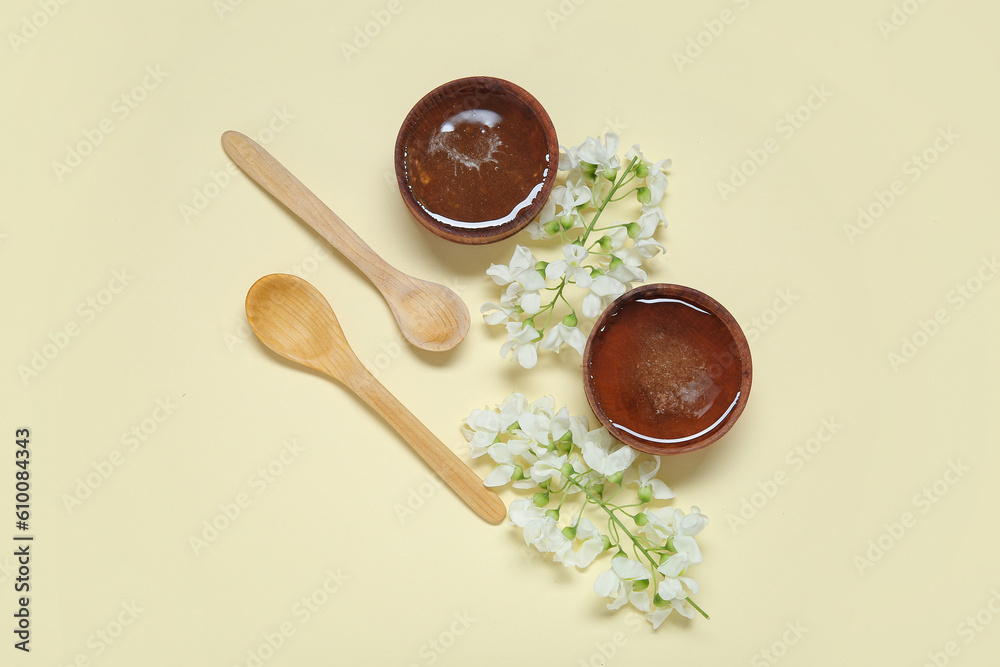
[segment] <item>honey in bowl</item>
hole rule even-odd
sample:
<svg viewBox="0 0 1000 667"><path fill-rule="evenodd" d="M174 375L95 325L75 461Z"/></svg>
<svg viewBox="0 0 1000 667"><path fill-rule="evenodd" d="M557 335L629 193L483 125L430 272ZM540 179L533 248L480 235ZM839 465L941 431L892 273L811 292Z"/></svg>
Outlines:
<svg viewBox="0 0 1000 667"><path fill-rule="evenodd" d="M397 179L405 202L416 218L434 233L462 243L487 243L507 237L524 227L539 211L550 191L556 174L558 151L554 130L546 113L526 91L502 80L477 77L451 82L430 93L412 110L401 128L396 147Z"/></svg>
<svg viewBox="0 0 1000 667"><path fill-rule="evenodd" d="M748 345L733 317L715 300L695 290L675 285L650 285L633 290L614 302L602 315L591 335L585 355L585 382L588 398L600 420L617 438L641 451L659 454L679 453L706 446L726 433L744 408L750 386L751 366Z"/></svg>

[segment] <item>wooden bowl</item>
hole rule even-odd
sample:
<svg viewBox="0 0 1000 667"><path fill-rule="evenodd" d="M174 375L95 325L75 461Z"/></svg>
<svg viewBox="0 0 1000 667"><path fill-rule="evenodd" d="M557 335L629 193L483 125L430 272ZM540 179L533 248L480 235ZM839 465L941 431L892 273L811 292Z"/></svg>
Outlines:
<svg viewBox="0 0 1000 667"><path fill-rule="evenodd" d="M669 284L650 284L633 289L614 301L599 317L589 337L584 354L584 384L587 397L598 419L616 438L638 450L659 455L683 453L703 448L726 434L744 410L752 383L752 363L747 339L733 316L716 300L693 288Z"/></svg>
<svg viewBox="0 0 1000 667"><path fill-rule="evenodd" d="M520 231L538 214L550 194L558 167L558 140L551 120L537 100L525 90L508 81L487 77L471 77L448 82L425 95L406 116L395 143L395 174L405 205L420 224L438 236L457 243L484 244L499 241Z"/></svg>

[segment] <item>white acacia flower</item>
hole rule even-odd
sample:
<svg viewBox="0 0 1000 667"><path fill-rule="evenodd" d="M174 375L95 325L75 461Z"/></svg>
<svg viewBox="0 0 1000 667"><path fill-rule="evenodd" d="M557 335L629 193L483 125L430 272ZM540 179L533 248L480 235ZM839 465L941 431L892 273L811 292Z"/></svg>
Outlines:
<svg viewBox="0 0 1000 667"><path fill-rule="evenodd" d="M561 471L562 466L566 463L567 458L565 454L557 454L557 452L545 452L529 469L525 471L525 475L533 480L536 486L549 479L553 479L555 483L561 485L563 478Z"/></svg>
<svg viewBox="0 0 1000 667"><path fill-rule="evenodd" d="M642 211L637 221L639 228L639 232L635 238L639 240L651 238L661 223L666 226L666 220L662 210L659 206L643 206Z"/></svg>
<svg viewBox="0 0 1000 667"><path fill-rule="evenodd" d="M529 248L520 245L516 245L511 261L508 265L491 264L487 272L497 284L502 286L517 282L525 291L536 291L542 289L546 286L544 278L534 269L538 261Z"/></svg>
<svg viewBox="0 0 1000 667"><path fill-rule="evenodd" d="M586 433L581 442L573 439L581 449L584 460L590 468L605 476L609 476L622 472L630 466L635 457L635 451L626 445L622 444L616 449L611 449L617 442L604 427Z"/></svg>
<svg viewBox="0 0 1000 667"><path fill-rule="evenodd" d="M560 151L558 169L561 171L569 171L577 169L581 163L577 153L578 146L572 147L567 147L560 145L559 147Z"/></svg>
<svg viewBox="0 0 1000 667"><path fill-rule="evenodd" d="M583 516L577 524L575 541L571 541L553 555L553 559L567 567L576 567L582 569L588 567L604 549L603 537L592 521ZM577 551L572 550L576 540L582 543Z"/></svg>
<svg viewBox="0 0 1000 667"><path fill-rule="evenodd" d="M509 430L511 426L517 422L521 414L529 410L530 406L529 402L525 396L519 392L515 392L506 398L499 407L500 421L500 429L505 432Z"/></svg>
<svg viewBox="0 0 1000 667"><path fill-rule="evenodd" d="M582 311L586 317L597 317L607 305L626 291L624 284L620 281L607 275L602 275L595 278L590 288L590 293L583 298Z"/></svg>
<svg viewBox="0 0 1000 667"><path fill-rule="evenodd" d="M531 442L513 437L505 441L498 441L488 447L487 452L497 465L484 481L484 485L489 487L500 486L511 482L516 465L515 456L524 457L529 451Z"/></svg>
<svg viewBox="0 0 1000 667"><path fill-rule="evenodd" d="M690 514L686 515L680 508L663 508L646 510L647 523L642 527L642 531L651 538L661 540L668 540L676 552L685 554L691 564L698 564L702 562L702 555L695 538L708 522L708 518L700 512L698 507L693 506Z"/></svg>
<svg viewBox="0 0 1000 667"><path fill-rule="evenodd" d="M609 180L614 178L613 174L620 168L620 161L617 154L620 141L617 134L609 132L601 140L589 136L576 150L576 155L580 162L596 166L595 176L607 175Z"/></svg>
<svg viewBox="0 0 1000 667"><path fill-rule="evenodd" d="M565 344L575 349L582 356L586 347L587 338L577 326L571 327L559 323L548 329L540 344L540 348L553 350L558 353Z"/></svg>
<svg viewBox="0 0 1000 667"><path fill-rule="evenodd" d="M593 281L590 270L582 266L589 254L587 249L580 245L574 244L569 244L563 247L564 258L550 263L546 266L545 273L546 280L560 280L565 274L569 281L584 289L589 289Z"/></svg>
<svg viewBox="0 0 1000 667"><path fill-rule="evenodd" d="M664 159L648 167L648 175L643 184L649 189L650 196L649 201L644 203L651 206L655 206L659 205L663 198L668 182L667 178L662 170L670 168L670 160Z"/></svg>
<svg viewBox="0 0 1000 667"><path fill-rule="evenodd" d="M665 500L675 497L674 493L666 484L656 477L661 465L661 458L654 455L643 455L637 465L630 467L627 472L625 480L626 484L637 484L640 490L647 489L651 498Z"/></svg>
<svg viewBox="0 0 1000 667"><path fill-rule="evenodd" d="M490 446L496 441L501 428L500 415L494 411L488 410L474 409L466 419L461 430L469 442L472 458L477 458L485 454Z"/></svg>
<svg viewBox="0 0 1000 667"><path fill-rule="evenodd" d="M513 305L505 306L502 304L486 303L481 306L480 311L485 322L490 325L502 324L515 318L516 314Z"/></svg>
<svg viewBox="0 0 1000 667"><path fill-rule="evenodd" d="M648 580L650 576L649 570L642 564L625 556L619 556L612 559L610 569L599 574L594 583L594 591L601 597L608 597L612 601L606 605L608 609L614 610L619 608L629 601L629 594L633 592L634 583L641 580Z"/></svg>
<svg viewBox="0 0 1000 667"><path fill-rule="evenodd" d="M697 594L699 587L696 581L692 578L684 576L691 562L685 553L678 552L670 557L656 569L664 577L658 587L657 592L663 600L669 601L682 600L688 596L685 587L692 594Z"/></svg>
<svg viewBox="0 0 1000 667"><path fill-rule="evenodd" d="M514 500L509 507L508 515L512 524L523 528L525 543L534 547L542 553L555 552L563 548L568 541L555 520L545 514L544 510L535 506L531 498Z"/></svg>
<svg viewBox="0 0 1000 667"><path fill-rule="evenodd" d="M507 340L502 346L500 352L501 357L506 359L513 350L514 357L523 368L530 369L537 364L537 348L540 335L535 329L526 323L511 321L506 324L507 332Z"/></svg>

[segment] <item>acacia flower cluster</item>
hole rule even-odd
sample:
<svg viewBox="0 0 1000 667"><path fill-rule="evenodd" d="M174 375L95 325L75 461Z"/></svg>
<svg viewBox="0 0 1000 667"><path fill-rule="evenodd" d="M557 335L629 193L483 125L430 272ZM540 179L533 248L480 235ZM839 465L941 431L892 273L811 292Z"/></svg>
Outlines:
<svg viewBox="0 0 1000 667"><path fill-rule="evenodd" d="M489 325L504 325L508 336L500 351L504 359L512 355L524 369L535 367L539 348L560 352L566 345L583 354L587 336L579 329L579 317L593 318L636 282L645 282L648 277L641 264L664 249L653 237L655 231L666 222L660 205L668 183L664 171L670 167L669 159L651 162L643 157L638 143L625 153L624 162L618 157L619 137L612 132L599 139L589 137L581 144L572 148L561 147L559 167L566 180L555 187L540 214L526 229L533 240L556 239L562 244L560 256L552 261L540 261L529 248L518 244L508 265L491 264L486 273L505 290L497 303L485 303L480 310ZM638 207L633 221L602 224L599 220L610 203L631 198ZM579 314L574 303L579 300Z"/></svg>
<svg viewBox="0 0 1000 667"><path fill-rule="evenodd" d="M695 506L690 513L660 503L675 496L668 486L656 477L661 462L657 456L637 456L635 451L614 439L604 427L590 431L586 417L570 415L566 407L557 410L551 395L530 403L523 394L514 393L493 409L474 409L461 427L475 459L486 455L496 464L484 483L493 487L509 484L532 494L510 502L509 510L510 523L522 529L525 542L567 567L585 568L608 553L607 569L598 575L593 585L597 595L610 600L606 607L613 610L629 604L641 610L656 629L674 610L690 619L697 612L708 617L691 598L698 592L698 584L687 572L703 560L696 538L709 521ZM629 499L618 499L627 488Z"/></svg>

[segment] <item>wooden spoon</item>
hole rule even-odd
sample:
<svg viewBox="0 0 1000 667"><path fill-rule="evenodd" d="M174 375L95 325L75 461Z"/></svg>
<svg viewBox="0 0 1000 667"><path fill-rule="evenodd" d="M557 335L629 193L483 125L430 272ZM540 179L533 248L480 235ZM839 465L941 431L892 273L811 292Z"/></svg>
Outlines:
<svg viewBox="0 0 1000 667"><path fill-rule="evenodd" d="M236 131L227 131L222 136L223 149L245 173L310 226L366 275L385 298L404 337L416 347L430 351L445 351L453 348L463 340L469 329L470 317L467 307L456 293L442 285L414 278L391 266L377 254L325 204L272 156L253 140Z"/></svg>
<svg viewBox="0 0 1000 667"><path fill-rule="evenodd" d="M364 367L351 348L330 305L318 290L305 280L287 274L272 274L259 279L249 290L246 300L246 311L249 322L257 337L271 350L290 360L326 374L348 387L391 424L441 478L478 514L492 524L499 524L507 514L504 504L494 492L483 485L483 481L415 417Z"/></svg>

